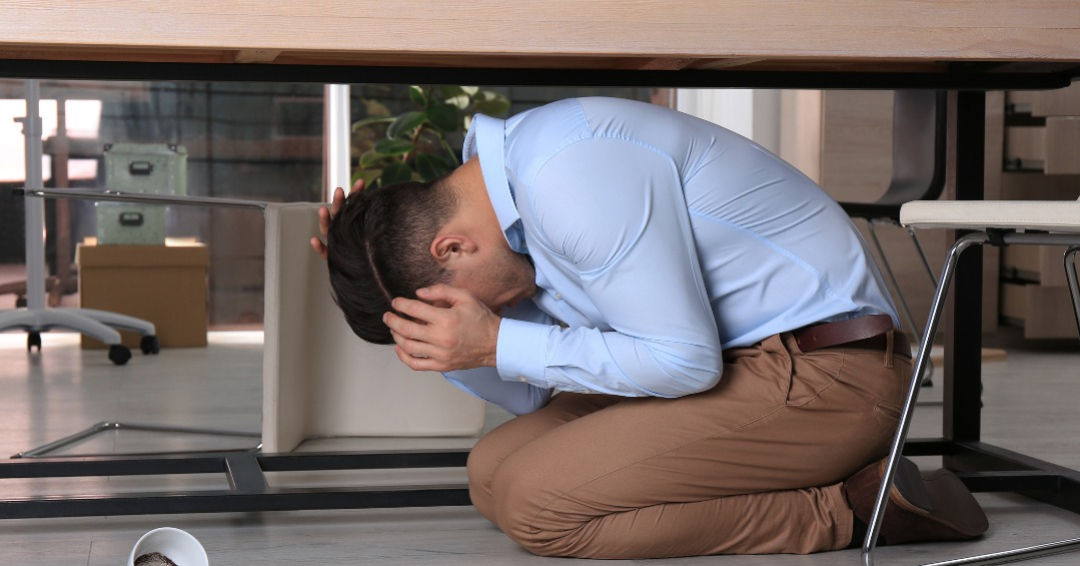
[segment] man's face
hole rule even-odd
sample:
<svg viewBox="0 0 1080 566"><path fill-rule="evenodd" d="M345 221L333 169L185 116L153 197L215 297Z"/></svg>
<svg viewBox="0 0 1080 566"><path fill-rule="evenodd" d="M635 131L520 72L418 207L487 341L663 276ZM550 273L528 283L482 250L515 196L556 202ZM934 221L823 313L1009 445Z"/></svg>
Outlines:
<svg viewBox="0 0 1080 566"><path fill-rule="evenodd" d="M475 263L477 269L456 269L450 285L468 290L480 301L495 313L499 315L504 308L513 306L525 299L532 297L536 292L534 268L526 256L515 253L506 246L490 247L490 255Z"/></svg>

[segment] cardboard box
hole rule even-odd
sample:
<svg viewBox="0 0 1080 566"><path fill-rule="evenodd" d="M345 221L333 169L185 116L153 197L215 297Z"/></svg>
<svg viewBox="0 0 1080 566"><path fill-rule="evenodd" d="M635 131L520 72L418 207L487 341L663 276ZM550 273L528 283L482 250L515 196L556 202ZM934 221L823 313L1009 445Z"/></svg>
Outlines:
<svg viewBox="0 0 1080 566"><path fill-rule="evenodd" d="M207 274L209 255L207 248L201 244L154 246L135 245L131 246L116 245L102 246L80 244L77 249L76 261L79 267L80 307L110 311L140 318L154 323L161 347L205 347L207 343ZM138 349L141 337L133 332L121 331L124 346ZM105 344L83 335L82 348L103 348Z"/></svg>

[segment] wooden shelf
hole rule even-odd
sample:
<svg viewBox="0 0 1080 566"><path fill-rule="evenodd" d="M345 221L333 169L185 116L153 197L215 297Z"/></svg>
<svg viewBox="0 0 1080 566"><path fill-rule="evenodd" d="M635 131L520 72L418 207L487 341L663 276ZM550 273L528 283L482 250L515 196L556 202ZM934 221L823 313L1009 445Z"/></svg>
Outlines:
<svg viewBox="0 0 1080 566"><path fill-rule="evenodd" d="M1056 91L1008 92L1005 98L1013 111L1030 119L1022 125L1010 125L1005 128L1005 166L1025 171L1009 171L1002 174L1002 200L1075 200L1080 194L1080 168L1075 157L1080 150L1080 88L1074 86ZM1063 265L1065 246L1010 246L1002 249L1002 281L1000 297L1002 319L1009 324L1023 327L1025 338L1035 339L1076 337L1076 328Z"/></svg>

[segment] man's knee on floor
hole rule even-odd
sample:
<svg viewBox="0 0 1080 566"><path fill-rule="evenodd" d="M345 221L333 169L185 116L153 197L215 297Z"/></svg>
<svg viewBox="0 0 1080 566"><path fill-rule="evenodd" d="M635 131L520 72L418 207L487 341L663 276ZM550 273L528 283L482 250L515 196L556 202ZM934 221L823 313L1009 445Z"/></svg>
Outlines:
<svg viewBox="0 0 1080 566"><path fill-rule="evenodd" d="M468 455L466 467L470 488L475 489L481 488L490 493L492 477L501 460L505 456L499 449L491 434L487 434L478 440Z"/></svg>
<svg viewBox="0 0 1080 566"><path fill-rule="evenodd" d="M587 558L594 557L585 549L587 538L578 533L587 525L579 525L578 527L565 531L558 532L537 530L524 533L510 530L504 531L509 537L527 551L535 555L549 557Z"/></svg>
<svg viewBox="0 0 1080 566"><path fill-rule="evenodd" d="M494 448L495 442L484 442L489 438L486 436L481 438L470 452L466 464L470 496L474 506L483 516L493 523L497 524L496 515L491 496L491 489L492 477L501 460L504 455Z"/></svg>
<svg viewBox="0 0 1080 566"><path fill-rule="evenodd" d="M576 556L581 544L583 529L593 517L587 513L573 511L572 506L552 484L551 478L515 458L510 458L497 469L492 481L492 493L499 527L509 537L531 553L543 556Z"/></svg>
<svg viewBox="0 0 1080 566"><path fill-rule="evenodd" d="M517 543L530 553L541 556L560 557L583 557L582 550L588 538L585 533L588 529L588 524L561 517L557 514L542 509L538 514L536 510L527 506L517 506L511 497L504 506L503 501L495 500L499 510L499 526L508 537Z"/></svg>

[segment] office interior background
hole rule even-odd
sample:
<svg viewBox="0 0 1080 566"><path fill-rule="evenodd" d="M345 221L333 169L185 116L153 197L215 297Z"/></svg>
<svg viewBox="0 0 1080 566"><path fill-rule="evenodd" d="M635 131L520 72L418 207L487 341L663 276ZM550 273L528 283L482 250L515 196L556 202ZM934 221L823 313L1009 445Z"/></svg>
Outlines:
<svg viewBox="0 0 1080 566"><path fill-rule="evenodd" d="M164 348L156 359L138 355L120 369L69 332L46 335L41 352L26 353L25 332L0 334L2 448L13 454L47 443L99 421L136 420L257 432L261 425L262 351L266 265L263 216L256 210L169 206L165 218L165 234L173 243L199 243L206 247L205 347ZM323 201L323 85L289 83L46 81L43 92L45 185L63 189L106 189L104 157L106 144L175 144L187 149L185 195L285 203ZM139 517L9 521L0 548L20 564L69 563L103 564L125 554L145 526L175 524L200 535L215 563L232 564L278 545L283 563L322 563L338 560L400 564L533 564L542 560L518 551L469 510L448 508L433 510L294 512L254 517L243 514ZM1080 466L1068 386L1080 363L1065 283L1054 250L1035 252L993 248L984 251L984 377L988 384L986 435L1066 466ZM495 87L509 102L508 115L569 96L619 96L674 107L738 131L797 166L836 199L872 201L888 190L891 170L893 100L891 92ZM1075 199L1080 196L1080 146L1048 146L1045 132L1063 120L1080 119L1080 88L1061 93L1052 114L1038 115L1047 102L1035 93L991 92L987 99L987 194L990 199ZM0 262L0 286L14 289L0 296L0 310L15 308L23 295L16 283L26 278L22 199L7 190L21 186L24 176L22 127L13 120L25 114L22 80L0 79ZM94 307L83 302L78 247L98 237L97 214L92 200L46 200L46 259L52 305ZM1037 532L1073 533L1080 521L1068 513L1037 507L1017 496L979 495L997 527L997 537L979 544L990 547L1028 540ZM250 439L111 431L63 448L56 455L223 449L251 443ZM882 225L877 233L917 324L924 324L934 288L902 228ZM20 493L92 491L105 485L135 490L160 481L163 488L211 489L221 479L172 477L153 479L1 481ZM395 116L410 109L409 85L355 84L351 85L350 122L362 122L378 104ZM832 564L833 558L819 557L721 557L673 560L685 564ZM940 389L926 389L916 428L931 434L940 424ZM937 271L947 248L943 230L918 234ZM884 550L894 562L956 551L955 546ZM485 431L510 417L488 407ZM359 440L351 449L394 444L385 437ZM347 481L397 481L388 475L361 474ZM316 483L339 477L314 475L282 482ZM442 481L455 475L423 474L409 480ZM462 131L448 139L459 152ZM1046 564L1072 564L1061 556Z"/></svg>

